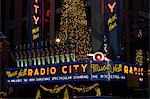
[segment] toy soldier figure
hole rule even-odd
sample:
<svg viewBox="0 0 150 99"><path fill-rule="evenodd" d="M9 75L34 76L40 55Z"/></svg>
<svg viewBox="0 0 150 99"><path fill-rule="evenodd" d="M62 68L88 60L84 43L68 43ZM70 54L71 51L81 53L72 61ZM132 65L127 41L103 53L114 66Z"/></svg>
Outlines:
<svg viewBox="0 0 150 99"><path fill-rule="evenodd" d="M41 65L41 61L39 48L39 43L37 41L36 46L36 57L38 64L36 65Z"/></svg>
<svg viewBox="0 0 150 99"><path fill-rule="evenodd" d="M49 52L50 56L51 64L55 64L54 52L52 46L50 49L50 54Z"/></svg>
<svg viewBox="0 0 150 99"><path fill-rule="evenodd" d="M41 65L40 52L38 48L36 51L36 53L38 65Z"/></svg>
<svg viewBox="0 0 150 99"><path fill-rule="evenodd" d="M22 50L22 46L20 44L20 49L19 53L21 65L22 68L24 66L23 61L23 55Z"/></svg>
<svg viewBox="0 0 150 99"><path fill-rule="evenodd" d="M43 48L40 50L41 54L42 65L45 65L45 53L43 49Z"/></svg>
<svg viewBox="0 0 150 99"><path fill-rule="evenodd" d="M46 54L46 60L47 64L51 64L50 63L49 51L48 48L45 48L45 54L46 52L45 56Z"/></svg>
<svg viewBox="0 0 150 99"><path fill-rule="evenodd" d="M70 59L69 50L66 46L65 49L66 50L65 53L66 61L69 62L70 62Z"/></svg>
<svg viewBox="0 0 150 99"><path fill-rule="evenodd" d="M15 50L15 55L17 66L18 68L20 65L20 63L18 50L18 46L16 44L16 50L15 48L16 52Z"/></svg>
<svg viewBox="0 0 150 99"><path fill-rule="evenodd" d="M60 63L59 54L59 49L56 45L54 48L55 54L56 63Z"/></svg>
<svg viewBox="0 0 150 99"><path fill-rule="evenodd" d="M24 65L26 68L28 64L27 63L27 56L26 47L24 43L23 50L23 54L24 58L23 56Z"/></svg>
<svg viewBox="0 0 150 99"><path fill-rule="evenodd" d="M75 57L75 49L69 49L70 57L70 58L72 62L76 62Z"/></svg>
<svg viewBox="0 0 150 99"><path fill-rule="evenodd" d="M48 46L49 48L48 43L48 41L45 41L44 44L45 45L44 48L45 52L46 64L50 64L50 60Z"/></svg>
<svg viewBox="0 0 150 99"><path fill-rule="evenodd" d="M44 50L43 50L45 46L44 45L43 41L41 41L41 47L40 51L41 57L41 64L44 65L45 65L45 54Z"/></svg>
<svg viewBox="0 0 150 99"><path fill-rule="evenodd" d="M27 53L28 61L28 66L32 66L32 55L30 51L30 44L28 44L28 49Z"/></svg>
<svg viewBox="0 0 150 99"><path fill-rule="evenodd" d="M60 60L63 64L65 62L65 58L64 54L65 54L64 48L60 48Z"/></svg>
<svg viewBox="0 0 150 99"><path fill-rule="evenodd" d="M35 46L33 42L32 45L32 55L33 65L36 66L37 64L36 63L36 59Z"/></svg>
<svg viewBox="0 0 150 99"><path fill-rule="evenodd" d="M24 65L26 68L28 66L27 61L27 55L26 51L23 51L23 57L24 55L23 59Z"/></svg>
<svg viewBox="0 0 150 99"><path fill-rule="evenodd" d="M36 62L36 54L34 50L32 50L32 55L33 65L36 66L37 65Z"/></svg>
<svg viewBox="0 0 150 99"><path fill-rule="evenodd" d="M28 51L28 66L32 66L32 56L29 50Z"/></svg>

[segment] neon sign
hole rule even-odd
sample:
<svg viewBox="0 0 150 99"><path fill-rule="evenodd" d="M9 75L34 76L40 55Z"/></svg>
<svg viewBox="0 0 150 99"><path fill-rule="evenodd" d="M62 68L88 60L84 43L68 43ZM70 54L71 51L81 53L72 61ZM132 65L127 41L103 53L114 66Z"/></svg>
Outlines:
<svg viewBox="0 0 150 99"><path fill-rule="evenodd" d="M33 41L39 38L40 36L40 0L34 0L33 3L33 12L32 19L33 23L32 32L32 39Z"/></svg>
<svg viewBox="0 0 150 99"><path fill-rule="evenodd" d="M116 23L117 18L117 14L114 14L113 16L108 19L109 32L110 31L112 31L116 26L117 28L117 21Z"/></svg>
<svg viewBox="0 0 150 99"><path fill-rule="evenodd" d="M54 75L58 73L58 71L57 67L53 66L51 67L42 68L38 68L32 69L34 68L29 68L27 71L27 76L37 76L50 75ZM62 66L60 69L60 73L63 74L71 73L75 72L79 72L79 70L82 70L80 71L84 73L86 71L87 65L88 64L82 64L78 65L80 64L74 64L76 65Z"/></svg>
<svg viewBox="0 0 150 99"><path fill-rule="evenodd" d="M109 64L105 65L107 64L103 65L96 64L92 64L91 63L90 68L92 68L92 72L98 72L109 71L111 73L116 73L123 72L123 68L122 70L123 66L122 64L117 64L111 65L113 64Z"/></svg>
<svg viewBox="0 0 150 99"><path fill-rule="evenodd" d="M20 68L8 68L5 73L6 75L6 83L10 84L17 83L28 83L43 82L47 82L45 81L52 82L63 81L82 80L111 80L125 80L126 78L125 74L126 75L129 74L143 76L143 68L140 66L138 66L122 63L108 62L110 63L98 61L87 61L85 62L75 62L60 64L54 65L54 64L43 66L32 66L24 68L18 69Z"/></svg>
<svg viewBox="0 0 150 99"><path fill-rule="evenodd" d="M114 11L115 5L116 7L116 2L113 2L112 6L109 2L108 5L109 8L111 13L115 12Z"/></svg>
<svg viewBox="0 0 150 99"><path fill-rule="evenodd" d="M112 50L109 51L110 56L111 55L110 57L113 59L118 59L118 56L122 55L121 54L121 49L120 51L121 47L121 43L122 27L121 29L123 22L122 18L123 9L123 5L122 0L104 0L104 16L105 22L104 20L105 24L104 22L105 26L105 34L108 40L108 43Z"/></svg>
<svg viewBox="0 0 150 99"><path fill-rule="evenodd" d="M114 14L113 16L108 19L108 23L109 31L112 31L116 26L117 28L117 21L116 23L117 18L117 14ZM112 6L109 2L108 4L109 5L107 5L111 13L113 13L116 6L116 2L113 2Z"/></svg>

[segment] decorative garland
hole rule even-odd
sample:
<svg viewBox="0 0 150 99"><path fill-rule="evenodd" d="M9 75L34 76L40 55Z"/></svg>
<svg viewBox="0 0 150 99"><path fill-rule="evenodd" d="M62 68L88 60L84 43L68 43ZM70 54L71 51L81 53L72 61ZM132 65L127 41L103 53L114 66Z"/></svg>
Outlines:
<svg viewBox="0 0 150 99"><path fill-rule="evenodd" d="M3 98L5 98L7 95L7 93L5 92L0 92L0 99Z"/></svg>
<svg viewBox="0 0 150 99"><path fill-rule="evenodd" d="M41 88L46 92L48 92L54 94L58 94L62 89L66 88L64 94L64 99L69 99L68 91L67 86L72 89L75 90L80 93L80 92L85 93L93 89L95 90L96 94L96 96L101 96L101 91L99 87L99 85L100 84L96 83L95 84L88 87L81 85L79 86L81 87L76 87L69 84L65 84L59 87L58 85L55 85L54 88L47 88L42 85L40 85L40 89ZM41 98L41 94L39 89L37 90L36 99L37 99Z"/></svg>
<svg viewBox="0 0 150 99"><path fill-rule="evenodd" d="M89 87L84 86L80 87L75 87L69 84L68 85L69 87L73 89L79 91L77 92L81 92L84 93L89 91L98 86L100 85L97 83Z"/></svg>
<svg viewBox="0 0 150 99"><path fill-rule="evenodd" d="M41 85L40 86L44 91L52 93L56 93L56 94L60 92L62 89L66 87L66 84L60 87L57 86L59 85L55 85L53 89L49 89Z"/></svg>
<svg viewBox="0 0 150 99"><path fill-rule="evenodd" d="M41 95L39 87L37 91L36 98L34 99L41 99Z"/></svg>

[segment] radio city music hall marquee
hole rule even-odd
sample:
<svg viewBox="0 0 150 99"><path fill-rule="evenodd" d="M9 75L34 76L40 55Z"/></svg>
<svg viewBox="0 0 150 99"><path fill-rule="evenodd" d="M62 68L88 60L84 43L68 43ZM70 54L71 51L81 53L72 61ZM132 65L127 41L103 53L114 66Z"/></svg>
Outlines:
<svg viewBox="0 0 150 99"><path fill-rule="evenodd" d="M43 66L31 66L24 68L10 68L6 69L6 73L5 71L6 77L5 82L8 84L18 83L22 84L40 82L59 82L64 81L81 80L102 80L106 79L104 80L110 79L107 77L111 77L112 80L125 80L126 78L125 74L126 75L130 74L135 75L143 76L143 68L139 66L129 64L113 62L99 61L94 61L90 60L92 61L80 62L74 62L59 64L54 64ZM108 76L108 71L111 74L109 75Z"/></svg>

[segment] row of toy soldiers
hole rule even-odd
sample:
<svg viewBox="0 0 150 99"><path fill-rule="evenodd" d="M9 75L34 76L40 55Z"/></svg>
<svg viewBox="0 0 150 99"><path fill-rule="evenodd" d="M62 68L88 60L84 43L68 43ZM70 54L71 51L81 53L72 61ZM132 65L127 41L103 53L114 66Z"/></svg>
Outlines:
<svg viewBox="0 0 150 99"><path fill-rule="evenodd" d="M29 43L27 49L24 43L23 47L22 45L18 46L20 47L16 46L15 55L17 66L18 67L36 66L38 65L55 64L66 62L74 62L76 61L75 56L75 50L65 46L66 47L62 47L54 46L55 47L50 46L40 48L37 46L38 47L34 47L33 43L32 45L32 49L30 49L30 47Z"/></svg>

